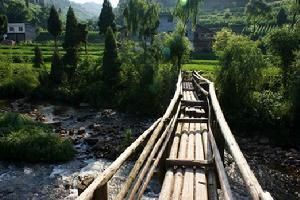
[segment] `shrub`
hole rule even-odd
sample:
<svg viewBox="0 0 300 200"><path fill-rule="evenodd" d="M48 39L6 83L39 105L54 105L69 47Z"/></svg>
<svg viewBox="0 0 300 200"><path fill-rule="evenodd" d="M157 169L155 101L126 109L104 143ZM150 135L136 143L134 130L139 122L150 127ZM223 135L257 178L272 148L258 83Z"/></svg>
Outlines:
<svg viewBox="0 0 300 200"><path fill-rule="evenodd" d="M0 97L9 98L16 97L29 96L32 92L39 84L38 77L38 73L29 67L27 66L17 67L13 67L13 65L9 63L5 63L1 62L0 65Z"/></svg>
<svg viewBox="0 0 300 200"><path fill-rule="evenodd" d="M38 122L33 121L32 119L24 115L13 113L5 113L0 115L0 160L15 160L30 161L37 162L35 161L51 162L66 161L74 157L74 150L72 145L70 141L62 139L57 135L53 134L51 127Z"/></svg>

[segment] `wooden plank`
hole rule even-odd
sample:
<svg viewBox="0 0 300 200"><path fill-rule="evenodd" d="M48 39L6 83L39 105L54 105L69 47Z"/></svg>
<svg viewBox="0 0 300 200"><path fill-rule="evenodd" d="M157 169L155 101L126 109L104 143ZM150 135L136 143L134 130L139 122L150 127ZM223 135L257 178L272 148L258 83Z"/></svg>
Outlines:
<svg viewBox="0 0 300 200"><path fill-rule="evenodd" d="M202 167L206 166L208 167L214 163L213 160L214 159L208 160L195 160L186 158L184 159L166 159L166 164L168 167L172 167L176 166L181 167L181 166L186 167Z"/></svg>
<svg viewBox="0 0 300 200"><path fill-rule="evenodd" d="M253 199L272 200L272 196L268 192L264 191L250 168L234 137L226 121L223 113L218 101L215 91L214 83L204 78L195 72L193 72L200 80L204 81L209 84L209 91L211 103L214 112L220 128L222 134L225 140L225 142L239 169L246 185L248 191Z"/></svg>
<svg viewBox="0 0 300 200"><path fill-rule="evenodd" d="M159 119L154 123L153 123L151 127L145 131L142 135L138 137L138 139L129 146L112 164L101 174L92 182L90 186L76 199L79 200L89 200L93 199L94 193L97 189L106 184L121 166L127 159L127 158L131 156L134 151L139 147L149 135L157 126L160 123L161 119Z"/></svg>
<svg viewBox="0 0 300 200"><path fill-rule="evenodd" d="M178 122L183 123L206 123L208 122L208 118L178 118Z"/></svg>
<svg viewBox="0 0 300 200"><path fill-rule="evenodd" d="M165 125L165 121L170 118L175 106L180 99L181 97L181 93L180 95L181 89L181 83L182 81L181 76L181 72L180 72L175 93L174 96L169 105L166 112L162 118L161 122L159 123L157 127L154 131L145 147L143 151L140 155L134 166L131 171L124 185L119 193L116 198L117 199L119 200L124 199L131 185L135 179L140 170L152 149L158 137Z"/></svg>
<svg viewBox="0 0 300 200"><path fill-rule="evenodd" d="M142 195L143 195L145 190L151 179L157 166L159 163L160 159L161 159L164 152L168 144L169 139L170 139L172 134L174 130L175 124L176 126L178 116L180 111L180 104L179 102L178 108L173 121L172 122L170 129L168 130L168 134L166 139L163 144L154 162L149 171L149 172L146 177L140 190L139 191L137 199L141 199ZM169 196L170 198L170 195Z"/></svg>
<svg viewBox="0 0 300 200"><path fill-rule="evenodd" d="M205 106L206 105L204 101L200 101L198 100L194 101L190 100L181 100L182 105L185 106L191 107L194 106Z"/></svg>
<svg viewBox="0 0 300 200"><path fill-rule="evenodd" d="M195 200L206 200L208 199L207 188L207 182L205 172L203 169L197 168L195 174ZM203 142L202 139L200 131L201 129L200 124L196 124L195 129L196 146L195 153L195 159L201 160L205 159L204 156Z"/></svg>
<svg viewBox="0 0 300 200"><path fill-rule="evenodd" d="M159 198L159 200L169 200L173 191L174 181L174 173L173 169L168 169L166 173L164 181ZM172 159L177 158L179 146L180 139L180 135L182 128L182 123L178 123L177 126L174 139L171 148L169 158ZM181 115L183 116L182 113Z"/></svg>
<svg viewBox="0 0 300 200"><path fill-rule="evenodd" d="M188 167L185 169L183 185L182 199L194 200L194 170L192 167ZM188 135L188 139L187 154L187 159L194 159L194 150L195 146L194 139L194 135L193 133ZM189 131L193 130L194 126L194 124L190 124Z"/></svg>

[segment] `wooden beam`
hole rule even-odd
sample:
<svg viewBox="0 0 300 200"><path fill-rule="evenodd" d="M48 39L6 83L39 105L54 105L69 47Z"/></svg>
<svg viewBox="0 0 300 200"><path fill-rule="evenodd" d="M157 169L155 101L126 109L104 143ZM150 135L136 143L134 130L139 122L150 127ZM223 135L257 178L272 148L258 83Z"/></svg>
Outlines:
<svg viewBox="0 0 300 200"><path fill-rule="evenodd" d="M189 167L199 167L210 166L214 163L213 159L211 160L199 160L183 159L168 159L170 158L166 159L166 163L168 167L180 166Z"/></svg>
<svg viewBox="0 0 300 200"><path fill-rule="evenodd" d="M247 189L251 196L255 200L273 200L272 196L268 192L264 191L255 176L247 162L236 141L226 121L223 113L218 101L215 90L214 84L208 80L204 78L195 72L192 72L200 79L208 83L209 85L209 89L210 99L212 107L220 128L221 133L223 136L230 153L233 157L240 171L247 188ZM213 134L208 134L211 135Z"/></svg>
<svg viewBox="0 0 300 200"><path fill-rule="evenodd" d="M182 105L185 106L191 107L196 106L204 106L207 104L203 101L199 101L185 100L181 100Z"/></svg>
<svg viewBox="0 0 300 200"><path fill-rule="evenodd" d="M206 123L208 122L208 118L178 118L178 123Z"/></svg>
<svg viewBox="0 0 300 200"><path fill-rule="evenodd" d="M156 140L161 133L165 125L165 120L169 118L174 111L174 108L177 103L180 99L181 95L181 86L182 80L181 71L178 78L178 80L175 93L173 98L170 103L161 121L157 126L147 143L135 164L127 178L127 179L124 185L121 189L121 190L115 199L120 200L124 199L131 186L145 161L148 157L148 156L152 149L156 141Z"/></svg>

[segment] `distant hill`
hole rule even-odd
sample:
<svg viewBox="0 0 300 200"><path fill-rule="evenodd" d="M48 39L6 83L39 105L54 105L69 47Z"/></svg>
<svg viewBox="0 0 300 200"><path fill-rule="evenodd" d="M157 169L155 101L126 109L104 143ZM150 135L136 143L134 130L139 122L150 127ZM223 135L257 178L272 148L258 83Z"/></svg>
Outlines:
<svg viewBox="0 0 300 200"><path fill-rule="evenodd" d="M95 18L99 16L102 6L103 5L91 2L82 4L71 2L68 0L38 0L40 1L36 1L36 4L46 5L47 6L54 5L57 9L61 9L62 13L65 14L66 14L68 9L70 5L72 6L77 17L81 20L86 20Z"/></svg>
<svg viewBox="0 0 300 200"><path fill-rule="evenodd" d="M203 9L206 10L218 10L226 8L235 7L241 7L245 6L248 1L249 0L204 0L203 5ZM157 0L157 2L161 4L164 8L171 8L176 6L177 0Z"/></svg>

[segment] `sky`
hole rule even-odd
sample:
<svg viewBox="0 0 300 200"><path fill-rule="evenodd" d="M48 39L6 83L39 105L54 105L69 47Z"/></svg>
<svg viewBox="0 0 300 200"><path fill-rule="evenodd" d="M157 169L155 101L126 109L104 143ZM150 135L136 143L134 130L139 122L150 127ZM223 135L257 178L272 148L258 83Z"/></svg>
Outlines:
<svg viewBox="0 0 300 200"><path fill-rule="evenodd" d="M103 3L103 0L70 0L77 3L80 3L93 2L101 4ZM111 3L113 7L116 7L119 1L120 0L110 0Z"/></svg>

